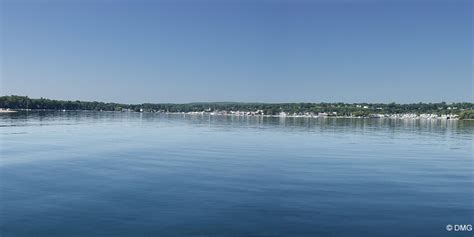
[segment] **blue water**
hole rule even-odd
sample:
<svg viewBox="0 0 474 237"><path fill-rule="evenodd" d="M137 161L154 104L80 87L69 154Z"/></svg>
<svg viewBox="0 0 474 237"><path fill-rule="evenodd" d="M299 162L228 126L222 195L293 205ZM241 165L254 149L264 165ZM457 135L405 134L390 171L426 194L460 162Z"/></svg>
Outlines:
<svg viewBox="0 0 474 237"><path fill-rule="evenodd" d="M446 224L473 224L474 204L473 145L474 121L431 121L356 119L263 118L255 117L249 118L102 112L44 112L34 113L0 114L0 233L2 237L19 236L266 236L473 236L473 232L446 232Z"/></svg>

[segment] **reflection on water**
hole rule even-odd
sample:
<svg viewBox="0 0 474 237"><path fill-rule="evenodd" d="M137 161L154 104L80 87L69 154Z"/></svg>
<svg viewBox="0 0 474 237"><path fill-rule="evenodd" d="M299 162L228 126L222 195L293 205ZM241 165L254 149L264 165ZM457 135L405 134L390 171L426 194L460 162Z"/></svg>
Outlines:
<svg viewBox="0 0 474 237"><path fill-rule="evenodd" d="M72 125L80 123L102 123L107 122L111 123L138 122L181 122L186 124L201 125L210 125L218 127L230 128L234 126L241 128L246 126L259 128L270 127L275 128L275 126L284 127L301 131L309 131L318 127L321 131L335 129L347 129L351 130L372 129L397 130L401 129L406 130L415 130L423 132L450 133L455 133L472 135L473 131L474 121L444 120L438 119L434 120L418 119L368 119L354 118L350 119L346 118L303 118L285 117L239 116L220 116L204 115L144 113L101 112L21 112L0 115L0 127L10 126L47 125Z"/></svg>
<svg viewBox="0 0 474 237"><path fill-rule="evenodd" d="M102 112L23 112L12 114L0 114L0 236L400 236L446 236L445 225L452 223L473 223L473 121L364 119L242 117L169 114Z"/></svg>

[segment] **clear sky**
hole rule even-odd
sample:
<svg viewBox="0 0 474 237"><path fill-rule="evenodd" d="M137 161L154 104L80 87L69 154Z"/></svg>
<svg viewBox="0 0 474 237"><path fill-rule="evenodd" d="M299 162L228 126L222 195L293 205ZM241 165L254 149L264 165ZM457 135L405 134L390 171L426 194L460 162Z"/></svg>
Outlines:
<svg viewBox="0 0 474 237"><path fill-rule="evenodd" d="M0 95L12 94L61 99L109 101L131 103L154 102L194 102L217 101L268 102L407 102L473 101L472 56L473 52L472 31L472 17L473 7L471 1L443 0L381 0L377 1L335 0L296 1L284 0L161 1L103 0L1 0L1 74Z"/></svg>

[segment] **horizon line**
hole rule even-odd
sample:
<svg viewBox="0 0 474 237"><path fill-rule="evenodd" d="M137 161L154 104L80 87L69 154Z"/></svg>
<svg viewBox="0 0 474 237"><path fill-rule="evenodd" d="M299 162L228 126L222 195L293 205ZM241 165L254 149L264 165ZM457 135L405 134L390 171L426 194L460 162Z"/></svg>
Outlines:
<svg viewBox="0 0 474 237"><path fill-rule="evenodd" d="M345 104L392 104L392 103L404 105L411 104L439 104L444 103L448 104L467 103L474 103L474 102L463 101L451 102L442 101L434 102L428 102L424 101L404 103L400 103L395 101L389 102L345 102L341 101L333 102L322 101L316 102L260 102L227 101L206 101L184 102L180 103L176 102L151 102L131 103L117 102L94 100L67 99L55 99L44 97L35 98L25 95L15 95L0 95L0 97L10 97L14 96L21 97L25 97L31 99L43 99L61 101L69 101L92 102L107 103L122 104L131 105L154 104L299 104L303 103L314 104L336 104L340 103Z"/></svg>

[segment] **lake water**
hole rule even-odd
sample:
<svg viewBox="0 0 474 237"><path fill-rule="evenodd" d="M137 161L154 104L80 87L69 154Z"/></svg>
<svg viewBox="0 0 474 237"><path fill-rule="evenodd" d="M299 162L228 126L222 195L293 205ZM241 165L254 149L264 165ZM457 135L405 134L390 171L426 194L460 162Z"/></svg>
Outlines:
<svg viewBox="0 0 474 237"><path fill-rule="evenodd" d="M366 119L334 119L231 117L99 112L32 112L0 115L0 233L2 237L19 236L251 236L472 236L473 232L447 232L447 224L473 224L474 204L473 145L474 121L445 121Z"/></svg>

